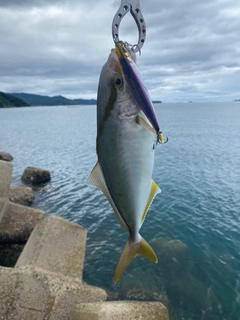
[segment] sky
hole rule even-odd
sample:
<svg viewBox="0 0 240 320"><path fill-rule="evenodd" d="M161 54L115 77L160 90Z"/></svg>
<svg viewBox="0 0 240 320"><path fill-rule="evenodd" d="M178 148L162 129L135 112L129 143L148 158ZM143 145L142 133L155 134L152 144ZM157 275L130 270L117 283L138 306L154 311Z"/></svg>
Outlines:
<svg viewBox="0 0 240 320"><path fill-rule="evenodd" d="M114 45L112 37L112 20L120 5L120 0L0 0L0 91L11 93L21 92L52 96L62 95L68 98L97 98L97 88L101 69ZM140 0L141 9L146 25L146 40L141 52L137 57L137 64L152 100L160 100L164 102L192 102L232 101L240 98L240 0ZM138 41L137 27L131 15L127 13L120 24L119 39L134 44Z"/></svg>

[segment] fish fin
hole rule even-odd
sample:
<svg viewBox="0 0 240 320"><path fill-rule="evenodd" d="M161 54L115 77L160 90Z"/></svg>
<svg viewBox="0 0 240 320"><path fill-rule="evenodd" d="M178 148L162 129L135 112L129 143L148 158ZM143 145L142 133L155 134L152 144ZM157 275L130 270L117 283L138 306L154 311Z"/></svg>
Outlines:
<svg viewBox="0 0 240 320"><path fill-rule="evenodd" d="M152 180L151 181L151 186L150 193L145 207L142 217L141 222L142 224L146 216L148 210L153 200L158 193L161 193L161 191L157 184Z"/></svg>
<svg viewBox="0 0 240 320"><path fill-rule="evenodd" d="M97 187L104 193L105 193L105 189L107 188L106 184L102 171L101 167L99 163L98 161L92 170L90 176L89 176L87 181L88 183Z"/></svg>
<svg viewBox="0 0 240 320"><path fill-rule="evenodd" d="M107 186L101 166L99 162L97 162L97 163L94 167L88 179L88 183L93 185L100 189L105 195L112 207L115 213L117 219L122 228L128 232L129 232L129 228L121 216L114 202Z"/></svg>
<svg viewBox="0 0 240 320"><path fill-rule="evenodd" d="M114 282L116 283L119 279L132 260L134 259L136 255L140 254L151 260L156 263L158 262L157 256L151 247L146 241L145 239L141 237L140 241L137 243L132 243L130 237L129 238L120 256L114 275Z"/></svg>
<svg viewBox="0 0 240 320"><path fill-rule="evenodd" d="M148 131L154 133L156 133L156 131L152 126L150 122L149 122L147 118L145 119L143 119L143 117L139 115L137 115L136 118L136 122Z"/></svg>

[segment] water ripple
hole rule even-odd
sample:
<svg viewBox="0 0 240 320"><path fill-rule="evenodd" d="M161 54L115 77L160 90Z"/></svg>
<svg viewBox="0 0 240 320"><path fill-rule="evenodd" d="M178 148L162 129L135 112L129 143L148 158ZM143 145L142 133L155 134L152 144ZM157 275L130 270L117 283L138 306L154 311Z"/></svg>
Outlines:
<svg viewBox="0 0 240 320"><path fill-rule="evenodd" d="M0 109L0 138L0 150L10 152L14 157L13 184L21 184L20 178L23 171L28 165L49 169L52 177L51 182L43 187L34 191L36 198L34 206L45 211L48 216L54 214L84 226L88 231L84 277L88 283L101 286L126 298L126 285L136 287L146 279L161 296L163 289L170 299L172 314L177 320L240 320L240 314L240 214L240 160L240 146L239 142L240 130L240 110L238 104L192 104L157 104L156 111L163 131L170 139L166 145L157 146L153 177L163 192L154 200L141 230L141 234L149 241L155 241L159 247L159 265L155 265L143 258L137 257L129 267L117 286L112 283L113 272L122 249L128 237L127 233L119 226L108 202L99 190L87 184L87 178L96 161L95 147L96 127L95 106L43 108ZM227 128L228 135L222 135L222 128ZM183 259L180 248L187 248Z"/></svg>

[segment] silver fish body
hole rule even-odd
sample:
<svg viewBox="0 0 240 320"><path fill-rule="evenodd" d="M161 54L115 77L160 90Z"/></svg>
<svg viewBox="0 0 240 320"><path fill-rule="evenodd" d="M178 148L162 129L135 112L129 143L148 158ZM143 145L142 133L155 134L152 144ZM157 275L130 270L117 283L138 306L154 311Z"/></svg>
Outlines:
<svg viewBox="0 0 240 320"><path fill-rule="evenodd" d="M157 262L156 256L152 249L141 236L139 232L149 207L154 197L160 190L152 179L152 174L154 162L154 146L156 134L152 128L148 120L137 103L127 82L124 77L115 49L112 49L108 59L102 70L99 83L97 105L97 148L98 162L94 168L89 178L89 182L101 189L106 196L112 206L118 220L121 225L129 234L129 239L120 257L115 273L114 280L117 282L121 275L133 258L138 254L142 254L154 261Z"/></svg>

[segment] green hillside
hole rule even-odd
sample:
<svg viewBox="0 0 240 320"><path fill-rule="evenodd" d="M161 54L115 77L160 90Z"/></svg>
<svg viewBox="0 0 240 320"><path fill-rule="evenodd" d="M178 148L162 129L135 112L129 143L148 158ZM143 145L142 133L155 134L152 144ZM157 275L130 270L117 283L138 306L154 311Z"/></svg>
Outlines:
<svg viewBox="0 0 240 320"><path fill-rule="evenodd" d="M22 99L28 103L33 106L49 106L70 105L95 105L97 100L93 99L74 99L74 100L66 98L65 97L60 95L58 96L51 97L47 96L43 96L34 94L22 93L13 93L11 94L15 96Z"/></svg>
<svg viewBox="0 0 240 320"><path fill-rule="evenodd" d="M22 99L6 93L0 92L0 108L4 108L19 107L29 106L29 104Z"/></svg>

